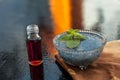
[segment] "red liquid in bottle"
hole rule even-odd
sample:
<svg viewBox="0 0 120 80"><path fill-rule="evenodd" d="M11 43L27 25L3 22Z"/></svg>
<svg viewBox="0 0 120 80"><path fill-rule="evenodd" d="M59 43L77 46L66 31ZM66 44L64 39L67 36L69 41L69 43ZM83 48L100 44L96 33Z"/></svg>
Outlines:
<svg viewBox="0 0 120 80"><path fill-rule="evenodd" d="M27 43L28 56L30 68L30 71L32 80L44 80L43 77L44 77L43 72L43 66L42 57L41 48L42 50L41 45L41 40L27 40L26 44Z"/></svg>

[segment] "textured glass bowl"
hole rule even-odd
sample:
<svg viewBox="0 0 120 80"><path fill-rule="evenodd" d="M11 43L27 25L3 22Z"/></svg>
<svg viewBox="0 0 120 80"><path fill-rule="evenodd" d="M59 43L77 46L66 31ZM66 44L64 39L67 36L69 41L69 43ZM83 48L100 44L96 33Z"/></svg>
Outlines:
<svg viewBox="0 0 120 80"><path fill-rule="evenodd" d="M76 51L72 49L67 49L63 47L59 46L58 42L59 43L58 37L59 38L67 33L62 33L56 36L53 40L53 42L55 46L58 51L60 56L62 57L65 62L71 65L75 66L79 66L83 71L84 68L85 70L87 66L92 63L96 60L97 60L97 59L100 55L101 54L103 49L106 42L106 40L102 34L100 33L99 33L92 31L85 30L81 30L80 32L90 34L93 36L99 38L97 39L101 39L98 41L101 41L102 45L101 46L91 50L84 50L86 51L82 50Z"/></svg>

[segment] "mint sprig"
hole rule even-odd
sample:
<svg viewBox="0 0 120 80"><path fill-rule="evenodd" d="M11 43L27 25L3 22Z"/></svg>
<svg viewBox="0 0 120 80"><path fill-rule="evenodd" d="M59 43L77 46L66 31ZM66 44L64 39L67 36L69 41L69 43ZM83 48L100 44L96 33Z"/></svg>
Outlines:
<svg viewBox="0 0 120 80"><path fill-rule="evenodd" d="M74 48L78 46L79 46L80 42L80 40L69 40L67 41L66 42L66 46L69 48Z"/></svg>
<svg viewBox="0 0 120 80"><path fill-rule="evenodd" d="M71 29L67 31L65 35L60 38L61 41L65 41L66 42L66 46L69 48L75 48L79 46L80 42L86 39L86 36L85 36L81 34L80 34L78 29Z"/></svg>

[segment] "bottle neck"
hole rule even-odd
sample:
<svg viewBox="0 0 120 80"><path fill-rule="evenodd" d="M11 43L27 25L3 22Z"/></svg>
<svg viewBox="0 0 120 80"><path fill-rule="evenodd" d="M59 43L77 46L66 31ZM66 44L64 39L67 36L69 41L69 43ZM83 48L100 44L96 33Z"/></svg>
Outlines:
<svg viewBox="0 0 120 80"><path fill-rule="evenodd" d="M36 33L31 33L30 35L29 33L27 39L32 40L41 40L41 37Z"/></svg>

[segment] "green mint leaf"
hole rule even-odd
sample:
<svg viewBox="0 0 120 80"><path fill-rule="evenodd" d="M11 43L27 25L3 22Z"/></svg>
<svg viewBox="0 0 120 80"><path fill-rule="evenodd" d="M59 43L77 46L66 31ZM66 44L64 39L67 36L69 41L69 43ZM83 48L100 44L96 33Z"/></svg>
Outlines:
<svg viewBox="0 0 120 80"><path fill-rule="evenodd" d="M79 46L80 42L80 40L69 40L67 41L66 42L66 46L69 48L77 48L75 47Z"/></svg>
<svg viewBox="0 0 120 80"><path fill-rule="evenodd" d="M67 34L74 34L79 32L79 30L77 29L71 29L67 31Z"/></svg>
<svg viewBox="0 0 120 80"><path fill-rule="evenodd" d="M65 32L68 34L71 34L71 32L69 31Z"/></svg>
<svg viewBox="0 0 120 80"><path fill-rule="evenodd" d="M71 40L73 35L71 34L67 34L63 36L63 38L62 36L60 40L64 41Z"/></svg>
<svg viewBox="0 0 120 80"><path fill-rule="evenodd" d="M58 40L65 41L66 42L66 46L69 48L74 48L78 46L79 46L81 40L82 41L86 39L87 39L87 37L81 34L80 34L78 29L71 29L65 32L67 33Z"/></svg>
<svg viewBox="0 0 120 80"><path fill-rule="evenodd" d="M88 37L86 37L83 35L79 33L77 33L74 35L74 39L84 40Z"/></svg>
<svg viewBox="0 0 120 80"><path fill-rule="evenodd" d="M77 29L73 30L77 33L79 33L79 30Z"/></svg>

